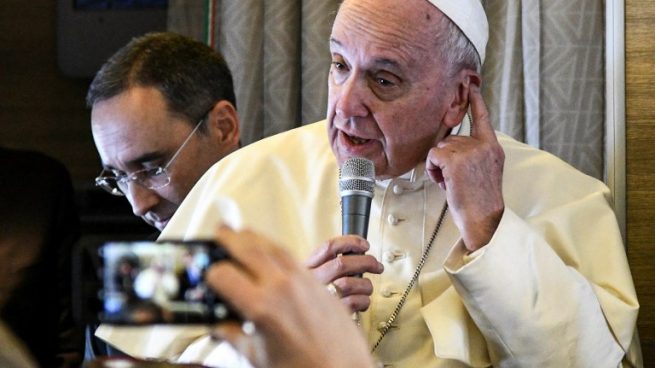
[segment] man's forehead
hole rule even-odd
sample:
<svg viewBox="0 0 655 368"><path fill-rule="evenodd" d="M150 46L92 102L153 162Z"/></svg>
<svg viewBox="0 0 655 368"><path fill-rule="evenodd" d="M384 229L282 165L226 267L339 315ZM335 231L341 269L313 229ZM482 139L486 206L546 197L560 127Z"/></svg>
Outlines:
<svg viewBox="0 0 655 368"><path fill-rule="evenodd" d="M400 27L399 31L421 36L413 39L418 38L427 43L434 46L439 38L438 35L442 27L441 19L447 19L455 25L471 43L477 52L481 62L484 63L486 47L488 39L488 23L485 11L480 0L405 0L401 1L395 0L345 0L339 10L337 17L353 12L361 18L362 23L376 24L391 29Z"/></svg>
<svg viewBox="0 0 655 368"><path fill-rule="evenodd" d="M141 166L146 163L159 162L165 158L167 153L165 147L148 144L144 144L138 145L137 142L148 143L141 140L136 140L135 139L118 141L114 140L102 141L98 142L97 147L100 157L102 166L106 169L122 171L133 171L142 168Z"/></svg>
<svg viewBox="0 0 655 368"><path fill-rule="evenodd" d="M167 155L168 150L175 148L176 140L172 140L174 134L166 134L168 126L172 124L155 120L149 121L126 114L117 115L106 112L102 113L102 109L98 109L92 119L92 131L96 147L104 167L109 169L132 170L138 169L142 163L158 161Z"/></svg>
<svg viewBox="0 0 655 368"><path fill-rule="evenodd" d="M346 19L348 23L354 26L362 27L361 31L367 30L387 33L405 42L413 42L417 37L430 37L434 39L439 26L438 18L443 15L429 2L425 0L406 0L402 1L392 0L345 0L337 12L337 19Z"/></svg>
<svg viewBox="0 0 655 368"><path fill-rule="evenodd" d="M423 55L433 55L436 51L436 35L439 27L438 18L440 13L425 0L408 0L407 3L397 1L381 0L347 0L342 5L336 18L330 42L333 50L343 48L347 40L366 40L366 45L361 49L369 56L373 57L375 63L396 66L400 60L406 64Z"/></svg>

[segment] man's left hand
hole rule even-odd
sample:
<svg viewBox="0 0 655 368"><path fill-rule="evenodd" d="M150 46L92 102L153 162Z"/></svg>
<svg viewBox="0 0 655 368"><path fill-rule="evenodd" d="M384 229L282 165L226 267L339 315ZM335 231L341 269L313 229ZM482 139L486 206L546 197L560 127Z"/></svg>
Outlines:
<svg viewBox="0 0 655 368"><path fill-rule="evenodd" d="M504 152L498 141L489 119L489 115L478 86L471 83L469 90L469 97L472 113L471 136L448 136L438 142L428 153L426 165L427 174L445 190L448 204L455 223L460 231L465 245L469 251L474 251L486 245L491 239L501 219L504 209L504 203L502 195L502 177L504 161Z"/></svg>

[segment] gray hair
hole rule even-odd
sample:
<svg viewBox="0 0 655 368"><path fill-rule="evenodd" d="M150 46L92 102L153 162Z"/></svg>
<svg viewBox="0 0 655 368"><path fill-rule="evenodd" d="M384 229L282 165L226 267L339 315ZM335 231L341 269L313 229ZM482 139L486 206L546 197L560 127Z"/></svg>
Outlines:
<svg viewBox="0 0 655 368"><path fill-rule="evenodd" d="M474 70L479 73L481 72L481 62L480 57L474 46L454 22L451 21L448 17L444 16L443 25L437 37L439 43L442 47L442 51L441 55L449 69L449 75L452 76L459 71L463 69L469 69Z"/></svg>

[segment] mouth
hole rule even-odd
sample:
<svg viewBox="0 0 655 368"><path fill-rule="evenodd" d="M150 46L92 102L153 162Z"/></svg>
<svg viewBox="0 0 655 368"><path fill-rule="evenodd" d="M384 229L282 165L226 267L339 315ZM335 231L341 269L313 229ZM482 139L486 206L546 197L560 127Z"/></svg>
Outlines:
<svg viewBox="0 0 655 368"><path fill-rule="evenodd" d="M160 220L155 222L155 226L158 230L162 231L167 225L170 219L166 219L164 220Z"/></svg>
<svg viewBox="0 0 655 368"><path fill-rule="evenodd" d="M364 145L372 141L371 139L368 139L355 136L342 131L342 134L345 139L346 140L351 144L357 146Z"/></svg>
<svg viewBox="0 0 655 368"><path fill-rule="evenodd" d="M354 144L357 145L361 145L369 142L371 140L348 135L346 133L346 137Z"/></svg>
<svg viewBox="0 0 655 368"><path fill-rule="evenodd" d="M365 138L347 133L343 130L339 130L337 142L337 148L338 154L341 158L356 157L365 157L371 159L379 154L380 148L379 140L373 139Z"/></svg>
<svg viewBox="0 0 655 368"><path fill-rule="evenodd" d="M165 219L160 219L159 217L155 216L145 215L147 216L142 216L142 218L145 222L161 231L165 228L168 223L170 219L170 217Z"/></svg>

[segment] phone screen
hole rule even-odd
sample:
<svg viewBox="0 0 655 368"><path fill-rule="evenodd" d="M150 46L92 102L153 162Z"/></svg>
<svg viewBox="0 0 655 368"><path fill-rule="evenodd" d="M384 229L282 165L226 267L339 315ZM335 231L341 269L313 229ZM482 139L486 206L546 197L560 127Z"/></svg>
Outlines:
<svg viewBox="0 0 655 368"><path fill-rule="evenodd" d="M102 323L137 325L148 324L211 323L234 317L227 306L208 288L204 280L205 273L212 262L218 261L226 256L213 242L109 242L100 247L99 251L102 262L102 309L99 318Z"/></svg>

